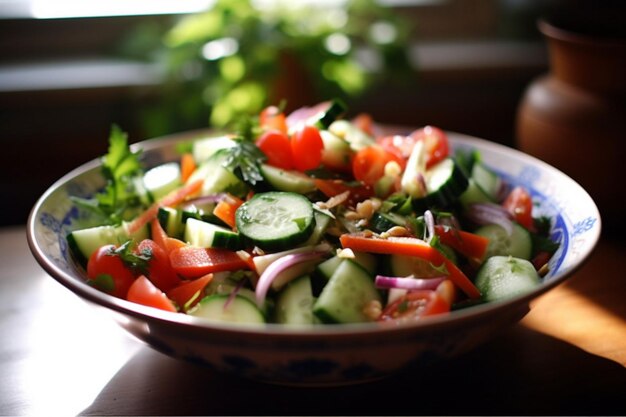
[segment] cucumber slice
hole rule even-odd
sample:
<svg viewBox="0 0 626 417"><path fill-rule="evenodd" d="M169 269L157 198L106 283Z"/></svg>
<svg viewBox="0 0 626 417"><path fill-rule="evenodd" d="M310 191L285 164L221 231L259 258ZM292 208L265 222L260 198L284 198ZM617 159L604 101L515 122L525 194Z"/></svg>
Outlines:
<svg viewBox="0 0 626 417"><path fill-rule="evenodd" d="M180 166L175 161L170 163L162 164L147 171L143 177L143 183L147 191L154 201L159 200L170 192L182 185Z"/></svg>
<svg viewBox="0 0 626 417"><path fill-rule="evenodd" d="M310 246L317 245L322 239L326 231L331 224L333 218L329 215L319 210L314 208L314 212L315 226L312 233L303 246Z"/></svg>
<svg viewBox="0 0 626 417"><path fill-rule="evenodd" d="M337 120L331 124L328 128L330 132L349 143L350 147L352 151L358 151L364 148L375 144L375 139L348 121L346 120Z"/></svg>
<svg viewBox="0 0 626 417"><path fill-rule="evenodd" d="M187 313L191 315L215 321L244 324L261 324L265 323L265 319L260 309L252 302L245 297L238 295L233 296L216 294L204 298L192 309Z"/></svg>
<svg viewBox="0 0 626 417"><path fill-rule="evenodd" d="M238 250L244 248L239 234L229 229L220 226L195 219L189 218L185 225L184 239L191 245L200 247L211 248L223 248L233 250Z"/></svg>
<svg viewBox="0 0 626 417"><path fill-rule="evenodd" d="M327 130L321 130L320 135L324 144L324 148L322 152L321 161L323 165L335 169L346 169L350 168L351 164L352 151L348 142Z"/></svg>
<svg viewBox="0 0 626 417"><path fill-rule="evenodd" d="M247 193L247 186L232 172L222 166L226 162L227 155L225 151L220 150L213 154L210 158L200 165L187 181L189 183L200 179L204 181L200 194L204 196L224 192L228 192L239 197L241 197Z"/></svg>
<svg viewBox="0 0 626 417"><path fill-rule="evenodd" d="M277 323L300 326L312 325L317 321L313 313L313 305L315 301L312 291L311 280L309 276L305 275L294 280L287 285L279 294L277 298L275 310L275 318Z"/></svg>
<svg viewBox="0 0 626 417"><path fill-rule="evenodd" d="M310 119L308 122L316 127L321 130L323 129L327 129L331 124L345 113L347 109L347 107L343 101L335 99L328 103L328 106Z"/></svg>
<svg viewBox="0 0 626 417"><path fill-rule="evenodd" d="M284 192L268 192L257 194L238 208L236 212L236 225L239 232L249 242L266 251L278 251L285 250L306 241L311 235L315 226L314 212L311 202L305 197L299 194Z"/></svg>
<svg viewBox="0 0 626 417"><path fill-rule="evenodd" d="M366 252L353 252L355 258L346 258L338 256L335 256L324 261L317 265L315 272L317 276L323 277L325 281L329 281L331 277L342 261L348 259L354 262L360 266L373 276L376 272L378 262L375 256Z"/></svg>
<svg viewBox="0 0 626 417"><path fill-rule="evenodd" d="M425 197L413 199L412 203L415 210L422 211L434 207L447 207L455 203L462 194L467 188L469 183L467 178L458 164L451 158L446 158L425 172L424 177L427 187L428 193Z"/></svg>
<svg viewBox="0 0 626 417"><path fill-rule="evenodd" d="M472 172L467 189L463 193L459 198L461 203L465 208L472 204L477 203L495 202L501 185L501 179L492 171L483 164L478 161L475 161L472 168Z"/></svg>
<svg viewBox="0 0 626 417"><path fill-rule="evenodd" d="M493 224L480 227L475 233L489 239L489 244L486 253L485 258L496 256L505 256L509 255L517 258L526 259L530 259L532 255L532 238L529 232L524 227L514 222L512 232L510 236L505 229L501 226Z"/></svg>
<svg viewBox="0 0 626 417"><path fill-rule="evenodd" d="M500 189L502 180L498 175L483 164L477 161L473 167L471 177L479 188L493 201L496 201L498 193Z"/></svg>
<svg viewBox="0 0 626 417"><path fill-rule="evenodd" d="M265 180L275 189L279 191L293 192L300 194L305 194L314 191L316 187L313 179L304 174L297 171L289 171L266 164L260 164L260 170L261 174Z"/></svg>
<svg viewBox="0 0 626 417"><path fill-rule="evenodd" d="M494 301L506 299L529 292L537 286L540 282L540 278L533 265L529 261L509 256L493 256L486 261L478 272L475 283L485 301Z"/></svg>
<svg viewBox="0 0 626 417"><path fill-rule="evenodd" d="M157 214L157 218L161 226L168 236L176 238L182 237L184 226L182 218L182 211L169 207L160 207Z"/></svg>
<svg viewBox="0 0 626 417"><path fill-rule="evenodd" d="M373 230L380 233L387 231L392 228L396 226L406 226L408 222L405 216L392 212L386 213L375 212L372 216L370 223Z"/></svg>
<svg viewBox="0 0 626 417"><path fill-rule="evenodd" d="M149 237L148 225L146 225L131 235L128 231L128 223L125 222L118 226L107 225L78 230L70 232L67 237L69 247L71 248L72 252L82 266L86 266L87 262L95 251L102 246L112 244L117 246L131 239L138 242Z"/></svg>
<svg viewBox="0 0 626 417"><path fill-rule="evenodd" d="M197 164L201 164L206 161L217 152L217 151L235 146L236 142L229 136L218 136L216 137L212 137L200 139L193 142L192 149L192 154L194 159Z"/></svg>
<svg viewBox="0 0 626 417"><path fill-rule="evenodd" d="M345 259L338 267L314 304L313 313L324 323L351 323L372 321L364 312L367 303L375 300L380 302L381 298L369 273L352 260Z"/></svg>

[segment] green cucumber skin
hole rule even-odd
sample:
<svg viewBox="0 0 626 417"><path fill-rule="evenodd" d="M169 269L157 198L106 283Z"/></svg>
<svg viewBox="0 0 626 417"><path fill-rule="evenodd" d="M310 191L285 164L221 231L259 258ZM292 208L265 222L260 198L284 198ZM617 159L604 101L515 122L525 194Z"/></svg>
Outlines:
<svg viewBox="0 0 626 417"><path fill-rule="evenodd" d="M375 300L380 302L381 298L372 278L368 272L355 262L345 259L338 267L322 291L314 305L313 310L314 315L325 323L348 323L367 322L372 320L363 311L367 303Z"/></svg>
<svg viewBox="0 0 626 417"><path fill-rule="evenodd" d="M511 256L523 259L530 259L532 255L532 238L529 232L522 226L513 222L513 230L510 236L507 233L501 226L493 224L483 226L476 230L475 233L485 237L490 240L485 258L493 256Z"/></svg>
<svg viewBox="0 0 626 417"><path fill-rule="evenodd" d="M453 168L450 178L437 190L431 192L425 196L420 198L412 199L412 206L418 213L434 207L438 208L449 207L457 202L461 195L465 192L469 185L469 181L466 175L456 161L452 160Z"/></svg>
<svg viewBox="0 0 626 417"><path fill-rule="evenodd" d="M188 314L210 320L232 323L247 324L262 324L266 323L265 317L259 308L251 301L247 298L239 295L234 296L221 294L215 294L203 298ZM226 302L230 303L225 309Z"/></svg>
<svg viewBox="0 0 626 417"><path fill-rule="evenodd" d="M307 241L313 232L316 223L312 204L307 198L299 194L278 191L257 194L238 208L236 212L236 226L242 236L250 246L256 246L267 251L281 251L292 248ZM302 211L302 216L295 219L290 219L298 210ZM300 205L294 210L296 204Z"/></svg>
<svg viewBox="0 0 626 417"><path fill-rule="evenodd" d="M527 260L508 256L493 256L488 259L479 270L476 278L475 283L482 295L483 300L489 302L503 300L527 293L533 290L536 286L540 284L541 280L532 263Z"/></svg>
<svg viewBox="0 0 626 417"><path fill-rule="evenodd" d="M313 295L310 276L304 275L290 282L279 294L276 301L275 312L275 318L276 322L281 324L301 326L314 324L316 320L313 314L313 307L315 300Z"/></svg>

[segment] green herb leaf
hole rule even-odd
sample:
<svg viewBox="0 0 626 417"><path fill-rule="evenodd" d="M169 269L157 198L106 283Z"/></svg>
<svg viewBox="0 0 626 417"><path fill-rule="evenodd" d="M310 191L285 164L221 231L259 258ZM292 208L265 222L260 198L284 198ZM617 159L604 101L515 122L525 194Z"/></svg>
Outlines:
<svg viewBox="0 0 626 417"><path fill-rule="evenodd" d="M266 157L260 149L255 145L254 140L256 136L255 130L257 125L252 122L251 119L246 119L241 122L238 134L235 138L236 145L226 149L227 155L223 165L248 184L253 186L258 182L263 180L263 176L261 175L259 165L266 160Z"/></svg>
<svg viewBox="0 0 626 417"><path fill-rule="evenodd" d="M123 263L128 267L144 275L147 275L149 266L149 262L152 258L153 254L149 247L139 253L133 252L131 245L133 240L129 240L116 249L112 251L112 254L119 256Z"/></svg>

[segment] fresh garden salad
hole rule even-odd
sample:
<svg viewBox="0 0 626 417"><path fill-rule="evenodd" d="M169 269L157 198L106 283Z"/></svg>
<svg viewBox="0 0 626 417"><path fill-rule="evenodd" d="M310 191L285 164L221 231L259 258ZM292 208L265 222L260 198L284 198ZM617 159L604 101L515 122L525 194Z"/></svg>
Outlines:
<svg viewBox="0 0 626 417"><path fill-rule="evenodd" d="M71 198L92 223L68 234L67 239L76 262L85 268L88 284L116 297L167 311L232 323L276 323L295 326L369 322L394 323L409 322L486 302L500 301L529 291L539 284L558 245L548 238L552 219L532 215L534 204L528 190L507 183L482 162L478 152L452 152L445 132L429 125L407 134L382 135L367 114L344 120L345 106L337 100L287 113L274 105L242 123L236 133L205 137L179 144L180 159L150 168L141 165L141 151L131 151L125 134L116 126L111 131L109 152L102 158L102 172L107 185L90 199Z"/></svg>

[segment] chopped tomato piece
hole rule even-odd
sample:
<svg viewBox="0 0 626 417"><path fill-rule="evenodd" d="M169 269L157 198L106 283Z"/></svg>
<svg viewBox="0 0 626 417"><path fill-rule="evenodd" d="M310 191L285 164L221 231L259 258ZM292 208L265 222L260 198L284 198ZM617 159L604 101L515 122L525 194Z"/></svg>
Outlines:
<svg viewBox="0 0 626 417"><path fill-rule="evenodd" d="M140 254L150 254L150 259L148 262L148 267L147 276L153 284L159 288L162 291L166 292L172 288L180 284L181 280L171 266L169 261L169 257L166 251L154 241L149 239L144 239L138 246L136 251Z"/></svg>
<svg viewBox="0 0 626 417"><path fill-rule="evenodd" d="M426 126L413 132L409 135L417 142L420 141L424 141L424 143L426 154L426 167L427 169L435 165L439 162L448 157L450 150L449 142L446 133L440 129L432 126Z"/></svg>
<svg viewBox="0 0 626 417"><path fill-rule="evenodd" d="M397 163L402 169L405 164L404 159L397 154L389 151L378 145L372 145L359 150L355 155L353 159L352 168L353 174L356 180L362 181L370 185L374 185L384 174L386 164L393 161Z"/></svg>
<svg viewBox="0 0 626 417"><path fill-rule="evenodd" d="M94 251L90 258L87 265L87 274L89 279L89 283L103 291L120 298L125 298L130 287L135 279L134 273L125 265L120 256L115 253L116 247L113 245L105 245Z"/></svg>
<svg viewBox="0 0 626 417"><path fill-rule="evenodd" d="M213 278L213 274L208 274L199 278L189 281L184 282L167 292L167 296L177 304L181 310L186 311L195 305L199 301L202 299L202 293L205 287L210 283Z"/></svg>
<svg viewBox="0 0 626 417"><path fill-rule="evenodd" d="M129 289L126 299L129 301L148 306L172 312L177 312L176 308L171 300L167 298L166 294L159 289L147 278L143 275L140 275L133 283Z"/></svg>
<svg viewBox="0 0 626 417"><path fill-rule="evenodd" d="M276 130L269 130L265 132L257 139L256 144L267 158L267 163L270 165L287 170L290 170L294 168L294 164L291 143L289 138L286 133Z"/></svg>
<svg viewBox="0 0 626 417"><path fill-rule="evenodd" d="M393 320L398 322L418 319L418 318L432 315L446 313L450 311L450 305L442 295L438 291L428 290L407 291L407 294L385 307L379 320L384 321Z"/></svg>
<svg viewBox="0 0 626 417"><path fill-rule="evenodd" d="M532 206L532 199L528 191L524 188L520 186L516 186L507 196L502 204L507 211L513 215L514 220L527 229L533 229Z"/></svg>
<svg viewBox="0 0 626 417"><path fill-rule="evenodd" d="M312 126L303 125L294 133L291 139L291 148L295 167L300 171L304 171L316 168L321 164L322 152L324 148L324 144L318 129Z"/></svg>

